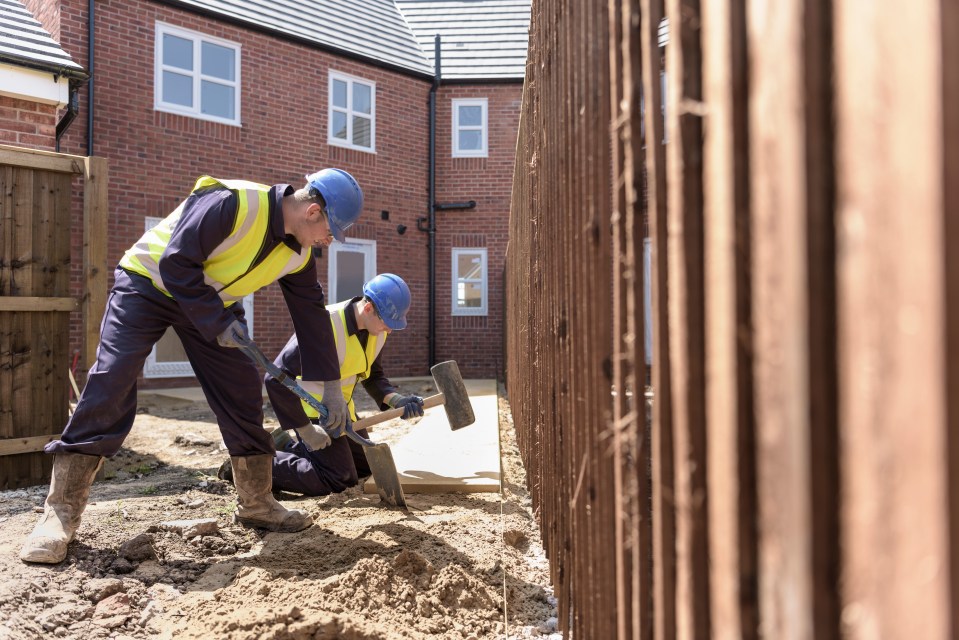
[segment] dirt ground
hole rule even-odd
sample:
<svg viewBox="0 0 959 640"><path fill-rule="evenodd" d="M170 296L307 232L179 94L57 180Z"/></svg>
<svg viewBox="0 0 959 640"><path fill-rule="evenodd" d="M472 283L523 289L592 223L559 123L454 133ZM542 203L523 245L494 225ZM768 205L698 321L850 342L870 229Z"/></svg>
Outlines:
<svg viewBox="0 0 959 640"><path fill-rule="evenodd" d="M214 477L218 466L227 456L211 413L205 404L159 398L144 402L124 449L105 466L104 479L96 482L81 526L66 561L58 566L24 565L16 555L38 516L48 486L0 492L0 638L129 639L164 638L293 639L557 638L556 606L506 402L501 385L499 405L503 480L503 494L407 494L410 512L386 507L357 488L320 499L281 494L283 504L312 512L315 526L296 534L275 534L246 529L230 523L236 497L233 486ZM376 430L374 439L392 442L413 425L397 419ZM376 410L364 393L359 393L361 417ZM277 426L267 405L267 428ZM192 525L176 521L212 520Z"/></svg>

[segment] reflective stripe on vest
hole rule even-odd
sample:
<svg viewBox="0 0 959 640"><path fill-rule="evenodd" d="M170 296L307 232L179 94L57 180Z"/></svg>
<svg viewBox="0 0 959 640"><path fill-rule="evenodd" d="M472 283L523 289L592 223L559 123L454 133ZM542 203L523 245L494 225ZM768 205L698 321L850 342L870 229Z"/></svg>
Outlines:
<svg viewBox="0 0 959 640"><path fill-rule="evenodd" d="M223 187L232 191L238 198L237 216L232 231L210 254L203 264L204 282L215 289L222 300L228 306L284 276L303 269L312 257L311 247L305 247L298 253L281 243L264 259L251 270L251 265L259 254L269 230L269 186L246 181L219 180L204 175L196 183L193 193L212 187ZM185 205L185 200L168 216L142 236L125 254L119 263L121 267L149 278L157 288L170 297L159 271L159 262Z"/></svg>
<svg viewBox="0 0 959 640"><path fill-rule="evenodd" d="M341 388L344 398L347 402L352 420L356 421L355 406L352 398L356 382L369 376L372 364L382 349L387 336L385 332L368 335L366 348L364 349L356 335L348 335L346 328L346 309L352 302L346 301L327 306L331 319L340 367ZM322 401L323 382L300 381L301 386L318 400ZM311 418L318 418L318 413L306 403L301 401L307 416Z"/></svg>

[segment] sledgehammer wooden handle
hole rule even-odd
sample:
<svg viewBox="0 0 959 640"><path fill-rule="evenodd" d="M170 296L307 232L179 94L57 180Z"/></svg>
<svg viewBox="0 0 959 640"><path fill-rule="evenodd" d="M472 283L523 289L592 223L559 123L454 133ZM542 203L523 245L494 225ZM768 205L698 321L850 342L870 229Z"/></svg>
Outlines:
<svg viewBox="0 0 959 640"><path fill-rule="evenodd" d="M371 416L355 421L352 425L355 430L366 429L373 425L378 424L403 415L405 407L400 407L387 410L375 415ZM424 410L436 406L441 405L445 403L445 396L442 392L425 398L423 404Z"/></svg>

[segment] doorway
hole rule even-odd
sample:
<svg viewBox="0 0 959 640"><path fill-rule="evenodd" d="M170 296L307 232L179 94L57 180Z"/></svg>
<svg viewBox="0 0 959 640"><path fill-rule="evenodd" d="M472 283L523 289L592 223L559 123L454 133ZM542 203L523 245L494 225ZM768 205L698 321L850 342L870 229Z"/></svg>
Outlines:
<svg viewBox="0 0 959 640"><path fill-rule="evenodd" d="M374 240L351 239L342 243L333 243L329 248L328 275L328 305L362 295L363 285L375 275L376 265L376 244Z"/></svg>

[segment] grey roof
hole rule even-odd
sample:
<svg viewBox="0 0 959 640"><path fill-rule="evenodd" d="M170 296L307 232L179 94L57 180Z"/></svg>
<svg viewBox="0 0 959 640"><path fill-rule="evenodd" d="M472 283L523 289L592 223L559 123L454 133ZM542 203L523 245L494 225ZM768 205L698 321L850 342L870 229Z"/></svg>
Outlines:
<svg viewBox="0 0 959 640"><path fill-rule="evenodd" d="M433 76L434 35L440 33L443 38L443 79L485 79L522 78L524 74L530 9L530 0L292 0L165 0L170 4L195 9L242 24L291 37L376 63L424 76Z"/></svg>
<svg viewBox="0 0 959 640"><path fill-rule="evenodd" d="M467 80L472 79L522 79L525 75L531 0L395 0L432 65L434 61L434 36L441 35L441 74L443 79Z"/></svg>
<svg viewBox="0 0 959 640"><path fill-rule="evenodd" d="M87 74L60 46L42 26L20 0L0 0L0 62L52 72L59 72L68 77L86 78Z"/></svg>
<svg viewBox="0 0 959 640"><path fill-rule="evenodd" d="M416 41L411 31L392 0L178 0L172 4L190 6L237 21L287 35L374 61L431 76L433 70Z"/></svg>

